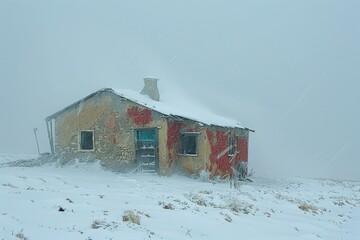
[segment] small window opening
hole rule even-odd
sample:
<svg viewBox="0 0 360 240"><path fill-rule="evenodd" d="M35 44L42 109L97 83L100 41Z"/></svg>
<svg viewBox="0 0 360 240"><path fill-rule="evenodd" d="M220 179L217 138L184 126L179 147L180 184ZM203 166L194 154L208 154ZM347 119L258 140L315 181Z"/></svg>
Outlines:
<svg viewBox="0 0 360 240"><path fill-rule="evenodd" d="M83 150L93 150L94 148L94 144L93 131L81 131L80 134L80 149Z"/></svg>
<svg viewBox="0 0 360 240"><path fill-rule="evenodd" d="M183 133L185 134L181 134L180 145L180 154L187 155L196 155L197 153L197 133Z"/></svg>

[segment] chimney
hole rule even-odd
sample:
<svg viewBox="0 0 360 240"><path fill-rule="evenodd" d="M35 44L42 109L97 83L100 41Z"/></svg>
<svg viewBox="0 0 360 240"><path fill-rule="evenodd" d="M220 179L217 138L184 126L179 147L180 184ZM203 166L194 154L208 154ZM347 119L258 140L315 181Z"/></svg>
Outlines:
<svg viewBox="0 0 360 240"><path fill-rule="evenodd" d="M159 90L158 92L157 83L158 79L157 79L153 77L146 77L148 78L144 78L144 87L141 92L141 94L149 96L152 100L159 101L160 99Z"/></svg>

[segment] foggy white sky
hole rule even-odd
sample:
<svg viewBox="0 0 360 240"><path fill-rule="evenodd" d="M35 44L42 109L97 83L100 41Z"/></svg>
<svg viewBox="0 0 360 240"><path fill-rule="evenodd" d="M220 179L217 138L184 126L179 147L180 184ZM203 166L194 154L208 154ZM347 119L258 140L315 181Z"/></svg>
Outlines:
<svg viewBox="0 0 360 240"><path fill-rule="evenodd" d="M250 162L257 175L285 174L360 179L359 101L360 77L359 69L360 57L360 1L311 0L291 1L286 0L240 1L183 1L168 0L136 1L25 1L1 0L0 5L0 105L1 112L0 129L0 153L37 153L33 132L35 126L38 130L41 152L49 151L44 118L92 92L104 87L123 88L141 90L143 76L154 75L158 77L161 90L170 93L185 92L188 97L220 114L231 117L256 130L250 137Z"/></svg>

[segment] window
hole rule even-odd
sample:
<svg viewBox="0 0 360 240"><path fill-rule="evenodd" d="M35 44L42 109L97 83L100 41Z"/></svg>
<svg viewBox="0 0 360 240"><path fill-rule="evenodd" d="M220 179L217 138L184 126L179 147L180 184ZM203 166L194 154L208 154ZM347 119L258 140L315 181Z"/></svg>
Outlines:
<svg viewBox="0 0 360 240"><path fill-rule="evenodd" d="M233 156L235 155L237 150L236 137L232 136L229 136L228 139L228 154L229 156Z"/></svg>
<svg viewBox="0 0 360 240"><path fill-rule="evenodd" d="M181 134L180 145L180 154L187 155L196 155L197 153L197 137L198 133L183 133Z"/></svg>
<svg viewBox="0 0 360 240"><path fill-rule="evenodd" d="M80 150L93 150L94 148L94 136L93 131L81 131L80 134Z"/></svg>

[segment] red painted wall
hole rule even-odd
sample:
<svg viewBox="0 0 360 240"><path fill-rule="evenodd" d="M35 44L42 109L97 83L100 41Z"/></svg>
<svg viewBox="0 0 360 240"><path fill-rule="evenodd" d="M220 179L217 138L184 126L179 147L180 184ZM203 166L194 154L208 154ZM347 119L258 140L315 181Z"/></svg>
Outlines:
<svg viewBox="0 0 360 240"><path fill-rule="evenodd" d="M152 114L151 110L147 109L144 109L142 110L137 107L132 107L127 109L127 113L130 119L131 118L137 126L142 126L148 124L153 120L152 118Z"/></svg>
<svg viewBox="0 0 360 240"><path fill-rule="evenodd" d="M214 131L207 129L207 135L211 149L211 153L209 157L210 159L211 164L210 168L210 172L217 175L218 174L222 175L225 174L231 174L231 167L229 159L228 152L226 149L228 148L228 137L225 133L218 131Z"/></svg>
<svg viewBox="0 0 360 240"><path fill-rule="evenodd" d="M238 159L245 162L248 162L248 138L246 137L239 137L238 144L239 154Z"/></svg>
<svg viewBox="0 0 360 240"><path fill-rule="evenodd" d="M211 150L209 158L211 164L207 166L208 170L214 175L218 175L222 176L227 175L232 175L232 166L236 167L239 161L248 162L248 139L246 136L242 137L235 137L236 142L238 151L236 152L235 156L229 156L228 149L228 132L216 130L207 129L206 132L208 140ZM195 132L200 130L198 129L191 129L187 128L181 123L168 121L167 137L168 159L169 167L171 167L174 161L177 157L179 143L180 137L180 132L183 128L184 131Z"/></svg>
<svg viewBox="0 0 360 240"><path fill-rule="evenodd" d="M210 161L210 165L209 170L212 174L223 176L224 175L231 175L232 173L232 161L234 161L233 164L236 167L239 161L248 161L248 141L247 137L242 137L238 138L238 152L233 156L228 156L228 136L225 132L219 131L214 131L207 129L206 133L207 133L208 140L211 147Z"/></svg>
<svg viewBox="0 0 360 240"><path fill-rule="evenodd" d="M178 122L176 122L168 121L167 134L167 141L168 157L168 161L169 167L171 167L177 155L178 151L179 142L180 138L180 130L182 127L182 123Z"/></svg>

